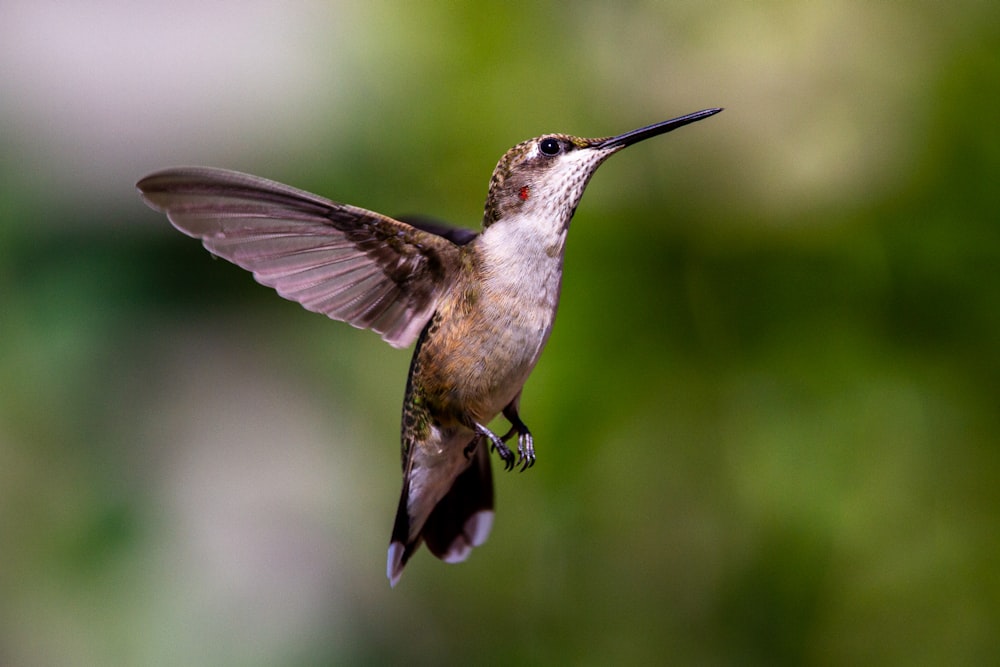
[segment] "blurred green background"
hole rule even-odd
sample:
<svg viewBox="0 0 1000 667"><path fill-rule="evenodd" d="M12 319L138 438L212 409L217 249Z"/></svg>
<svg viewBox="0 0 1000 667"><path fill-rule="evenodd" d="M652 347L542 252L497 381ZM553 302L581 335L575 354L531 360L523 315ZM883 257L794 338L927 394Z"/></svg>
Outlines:
<svg viewBox="0 0 1000 667"><path fill-rule="evenodd" d="M1000 660L1000 4L993 2L357 3L179 2L11 2L0 12L0 665L618 664L979 665ZM606 136L709 106L727 107L716 117L630 149L600 168L581 204L568 242L563 302L548 349L524 392L522 414L536 436L539 463L526 474L497 474L498 515L492 538L463 565L448 566L420 551L394 591L385 580L384 557L399 487L398 422L409 352L392 350L373 335L304 311L203 250L141 204L132 185L144 173L175 164L206 164L249 171L388 214L423 213L478 227L490 169L509 145L548 131Z"/></svg>

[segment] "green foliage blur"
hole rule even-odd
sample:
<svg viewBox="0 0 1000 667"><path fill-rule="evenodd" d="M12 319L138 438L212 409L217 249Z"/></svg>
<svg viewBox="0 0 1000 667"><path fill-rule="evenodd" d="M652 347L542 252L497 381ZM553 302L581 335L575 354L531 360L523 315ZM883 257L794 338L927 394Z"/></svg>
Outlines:
<svg viewBox="0 0 1000 667"><path fill-rule="evenodd" d="M0 547L0 664L296 665L419 664L973 665L995 663L1000 655L1000 8L996 3L512 3L182 3L183 12L143 3L68 6L14 1L0 31ZM206 252L140 203L132 183L156 168L192 162L245 170L389 214L424 213L476 228L491 168L508 146L546 131L605 136L712 105L725 113L625 151L598 170L579 208L568 243L562 304L552 339L522 398L522 415L535 434L539 464L522 475L496 471L498 514L491 539L461 565L444 565L422 550L390 591L383 564L399 487L398 420L409 356L372 335L303 311Z"/></svg>

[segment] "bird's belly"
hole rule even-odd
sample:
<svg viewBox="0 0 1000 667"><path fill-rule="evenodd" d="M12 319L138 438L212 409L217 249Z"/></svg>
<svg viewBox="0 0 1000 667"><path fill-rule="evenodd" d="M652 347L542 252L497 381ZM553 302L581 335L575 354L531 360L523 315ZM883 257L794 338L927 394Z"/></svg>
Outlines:
<svg viewBox="0 0 1000 667"><path fill-rule="evenodd" d="M537 363L548 335L548 325L527 327L508 325L504 329L485 339L481 345L484 352L477 371L480 377L493 387L493 394L496 402L502 403L497 409L504 407L520 389Z"/></svg>
<svg viewBox="0 0 1000 667"><path fill-rule="evenodd" d="M469 415L482 423L490 421L518 394L537 362L550 331L554 312L529 312L524 309L515 310L490 308L465 321L461 326L444 326L427 351L429 364L422 365L438 370L432 383L444 390L439 396L448 413Z"/></svg>
<svg viewBox="0 0 1000 667"><path fill-rule="evenodd" d="M441 409L439 414L471 417L486 424L517 396L538 360L551 330L558 304L561 284L561 257L541 251L533 253L524 250L545 248L548 244L524 242L508 248L502 243L484 247L484 264L492 268L480 270L469 280L456 283L443 300L418 353L419 371Z"/></svg>

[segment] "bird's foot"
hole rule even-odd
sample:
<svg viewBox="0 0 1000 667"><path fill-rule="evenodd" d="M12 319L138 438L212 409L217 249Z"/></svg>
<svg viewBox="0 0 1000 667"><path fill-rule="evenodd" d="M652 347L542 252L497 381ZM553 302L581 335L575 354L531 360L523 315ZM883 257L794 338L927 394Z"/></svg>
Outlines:
<svg viewBox="0 0 1000 667"><path fill-rule="evenodd" d="M530 432L526 431L518 435L518 461L521 465L520 471L522 472L527 469L533 466L536 460L533 442L533 438Z"/></svg>
<svg viewBox="0 0 1000 667"><path fill-rule="evenodd" d="M516 463L520 466L521 473L534 465L536 459L533 441L533 437L527 427L520 423L520 426L516 425L513 426L500 438L505 442L511 438L516 432L518 436L517 459Z"/></svg>
<svg viewBox="0 0 1000 667"><path fill-rule="evenodd" d="M504 414L511 423L511 428L500 438L505 442L508 440L516 433L518 437L517 458L517 464L520 465L520 471L523 472L534 465L536 457L533 442L533 437L528 428L520 419L516 411L517 410L510 406L504 410Z"/></svg>
<svg viewBox="0 0 1000 667"><path fill-rule="evenodd" d="M505 445L503 439L498 436L484 426L478 423L474 423L473 427L477 435L475 442L477 442L479 437L484 437L490 440L491 444L491 450L496 452L503 461L505 465L505 470L511 470L516 466L515 456L511 450Z"/></svg>

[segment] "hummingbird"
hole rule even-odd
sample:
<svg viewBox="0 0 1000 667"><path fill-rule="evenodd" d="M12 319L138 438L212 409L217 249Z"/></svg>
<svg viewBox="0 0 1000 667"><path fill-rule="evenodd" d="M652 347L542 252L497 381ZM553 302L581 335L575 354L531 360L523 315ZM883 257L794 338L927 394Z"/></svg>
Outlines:
<svg viewBox="0 0 1000 667"><path fill-rule="evenodd" d="M402 489L388 549L386 574L395 587L407 562L422 543L444 562L461 562L488 538L494 519L494 498L490 454L495 451L506 470L530 468L536 461L534 439L519 413L522 388L536 364L552 330L561 291L565 242L570 222L591 176L607 158L628 146L717 114L722 108L709 108L611 137L587 138L552 133L521 142L502 155L490 179L481 232L452 227L422 218L396 219L252 175L212 168L172 168L148 175L135 185L147 205L164 214L179 231L200 241L209 252L251 271L256 280L310 310L373 331L395 348L415 345L405 390L401 422ZM501 413L511 427L500 436L486 427ZM516 454L506 443L516 436Z"/></svg>

